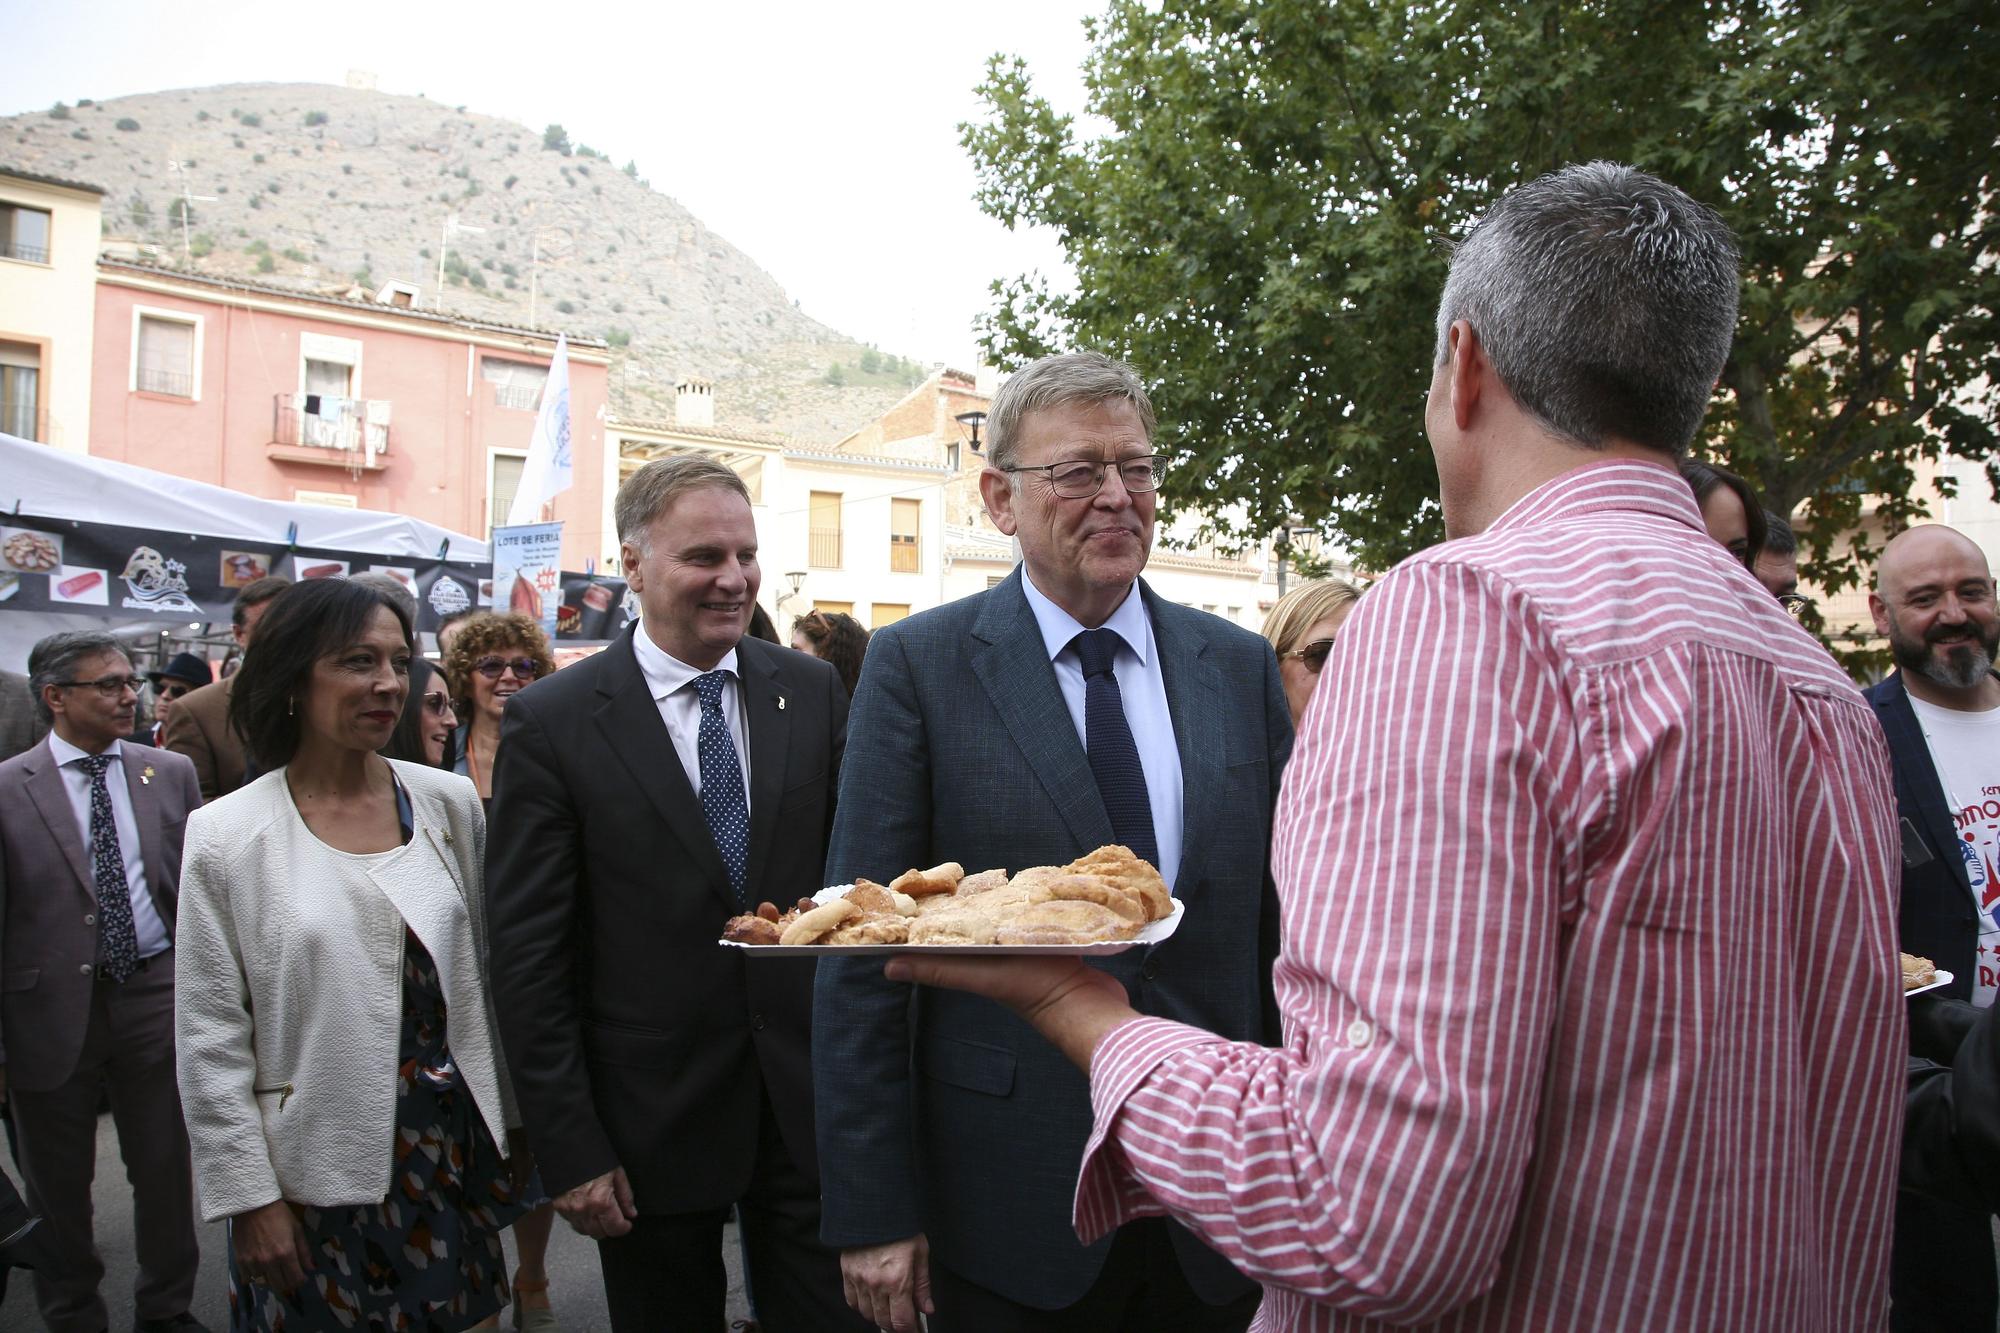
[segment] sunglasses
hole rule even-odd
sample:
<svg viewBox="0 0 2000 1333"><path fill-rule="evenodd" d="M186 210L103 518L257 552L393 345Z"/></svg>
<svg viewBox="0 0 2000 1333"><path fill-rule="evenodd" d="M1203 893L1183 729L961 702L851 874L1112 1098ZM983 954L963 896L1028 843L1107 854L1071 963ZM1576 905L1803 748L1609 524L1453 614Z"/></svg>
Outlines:
<svg viewBox="0 0 2000 1333"><path fill-rule="evenodd" d="M489 656L480 659L473 664L473 669L490 681L498 680L502 674L511 669L517 678L529 681L537 680L541 673L539 665L534 659L527 657L506 659L496 656Z"/></svg>
<svg viewBox="0 0 2000 1333"><path fill-rule="evenodd" d="M1777 599L1785 611L1795 619L1801 618L1805 612L1813 603L1809 597L1794 592L1777 595Z"/></svg>
<svg viewBox="0 0 2000 1333"><path fill-rule="evenodd" d="M423 710L436 716L450 716L453 711L451 703L447 695L442 692L427 692L421 698Z"/></svg>
<svg viewBox="0 0 2000 1333"><path fill-rule="evenodd" d="M1328 638L1312 641L1297 649L1279 655L1284 658L1296 659L1302 662L1308 671L1313 674L1320 674L1334 644L1334 639Z"/></svg>
<svg viewBox="0 0 2000 1333"><path fill-rule="evenodd" d="M193 691L197 687L187 683L172 681L165 681L159 686L157 693L162 699L175 700Z"/></svg>

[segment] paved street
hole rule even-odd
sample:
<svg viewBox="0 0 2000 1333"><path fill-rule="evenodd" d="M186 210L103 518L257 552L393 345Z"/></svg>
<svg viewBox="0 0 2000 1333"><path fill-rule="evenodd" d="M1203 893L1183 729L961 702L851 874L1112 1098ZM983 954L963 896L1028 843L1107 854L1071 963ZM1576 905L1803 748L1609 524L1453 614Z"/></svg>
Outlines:
<svg viewBox="0 0 2000 1333"><path fill-rule="evenodd" d="M109 1116L100 1119L95 1196L96 1232L107 1270L105 1286L113 1333L123 1333L131 1327L132 1311L130 1300L135 1267L130 1226L131 1198ZM565 1333L606 1333L608 1327L595 1247L558 1220L550 1244L551 1297ZM201 1228L202 1257L194 1313L216 1333L227 1328L224 1227L218 1224ZM17 1273L10 1279L4 1302L0 1302L0 1333L24 1333L41 1328L27 1275ZM725 1237L724 1251L730 1278L730 1319L744 1318L738 1250L733 1225ZM0 1165L18 1187L19 1177L10 1160ZM512 1323L503 1312L503 1329ZM510 1235L507 1243L510 1256L514 1252Z"/></svg>

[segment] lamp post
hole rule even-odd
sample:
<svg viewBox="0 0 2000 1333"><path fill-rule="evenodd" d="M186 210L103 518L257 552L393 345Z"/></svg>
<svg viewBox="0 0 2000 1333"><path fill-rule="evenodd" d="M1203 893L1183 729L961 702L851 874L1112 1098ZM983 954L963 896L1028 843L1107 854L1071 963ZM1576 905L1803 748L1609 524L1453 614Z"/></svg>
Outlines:
<svg viewBox="0 0 2000 1333"><path fill-rule="evenodd" d="M462 223L455 213L448 216L442 229L438 268L436 309L442 311L446 256L451 236L458 232L482 233L487 229L477 225Z"/></svg>

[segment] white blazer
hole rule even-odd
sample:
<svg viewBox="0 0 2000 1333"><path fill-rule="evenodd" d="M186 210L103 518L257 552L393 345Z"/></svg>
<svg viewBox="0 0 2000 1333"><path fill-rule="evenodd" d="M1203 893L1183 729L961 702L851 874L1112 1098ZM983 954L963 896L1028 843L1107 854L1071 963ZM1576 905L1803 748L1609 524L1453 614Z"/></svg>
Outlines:
<svg viewBox="0 0 2000 1333"><path fill-rule="evenodd" d="M505 1153L508 1130L520 1124L497 1033L486 973L482 874L486 823L475 789L465 777L391 760L412 804L413 838L398 852L360 862L328 848L310 832L294 804L283 770L265 775L189 816L182 867L176 938L176 1033L179 1082L202 1216L210 1222L282 1199L318 1208L382 1202L393 1174L405 924L420 938L436 964L446 998L449 1047L488 1129Z"/></svg>

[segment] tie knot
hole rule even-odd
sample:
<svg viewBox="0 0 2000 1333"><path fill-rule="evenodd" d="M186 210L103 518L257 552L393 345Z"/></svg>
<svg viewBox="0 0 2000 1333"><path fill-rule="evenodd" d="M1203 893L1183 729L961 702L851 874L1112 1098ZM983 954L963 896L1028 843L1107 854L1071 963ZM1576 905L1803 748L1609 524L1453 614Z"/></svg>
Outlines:
<svg viewBox="0 0 2000 1333"><path fill-rule="evenodd" d="M95 755L88 755L77 761L78 765L93 779L101 778L111 763L114 756L105 753Z"/></svg>
<svg viewBox="0 0 2000 1333"><path fill-rule="evenodd" d="M1118 649L1125 643L1115 630L1104 628L1080 632L1072 642L1080 660L1085 677L1089 678L1112 673L1114 660Z"/></svg>
<svg viewBox="0 0 2000 1333"><path fill-rule="evenodd" d="M693 683L703 710L719 710L724 684L728 678L728 672L712 671L696 677Z"/></svg>

